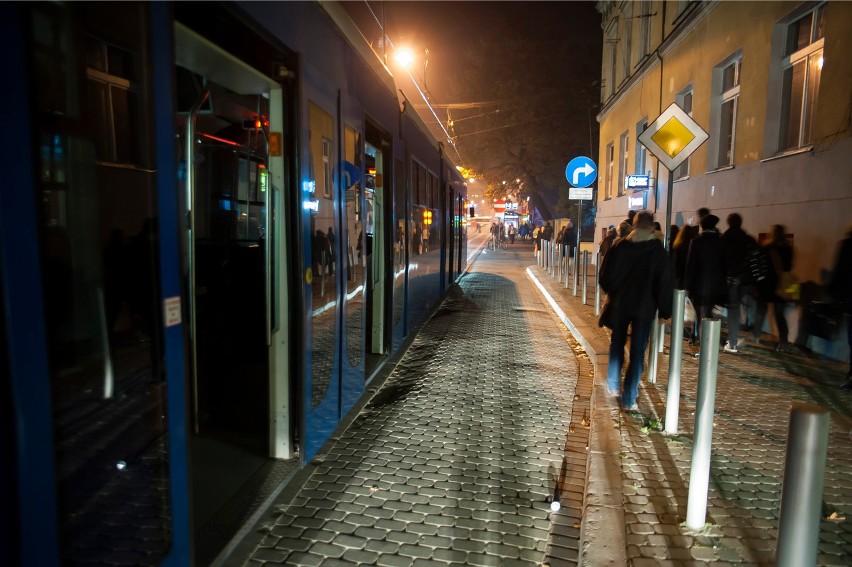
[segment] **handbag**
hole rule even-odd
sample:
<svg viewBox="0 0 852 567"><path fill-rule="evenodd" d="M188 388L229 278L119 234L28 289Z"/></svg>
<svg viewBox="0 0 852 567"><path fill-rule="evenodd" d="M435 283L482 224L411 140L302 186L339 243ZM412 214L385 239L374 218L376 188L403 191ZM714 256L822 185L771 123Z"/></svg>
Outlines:
<svg viewBox="0 0 852 567"><path fill-rule="evenodd" d="M697 316L696 311L692 303L691 299L687 296L685 299L684 312L684 323L695 323Z"/></svg>

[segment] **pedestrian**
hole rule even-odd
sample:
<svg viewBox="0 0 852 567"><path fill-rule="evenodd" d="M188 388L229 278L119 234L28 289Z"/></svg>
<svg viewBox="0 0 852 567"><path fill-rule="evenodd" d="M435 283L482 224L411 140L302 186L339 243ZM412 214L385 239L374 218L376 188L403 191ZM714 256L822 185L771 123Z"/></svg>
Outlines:
<svg viewBox="0 0 852 567"><path fill-rule="evenodd" d="M734 354L738 352L739 334L741 323L740 311L744 298L752 293L748 278L749 274L748 257L757 247L757 241L742 229L742 217L737 213L730 213L726 220L728 228L721 238L726 278L728 318L727 316L728 337L723 351Z"/></svg>
<svg viewBox="0 0 852 567"><path fill-rule="evenodd" d="M839 244L830 284L828 290L830 295L839 303L846 315L847 321L847 339L852 352L852 227L848 227L845 238ZM852 389L852 358L845 382L842 386L845 389Z"/></svg>
<svg viewBox="0 0 852 567"><path fill-rule="evenodd" d="M661 226L659 222L654 222L653 228L655 237L659 239L661 243L665 246L665 235L663 234Z"/></svg>
<svg viewBox="0 0 852 567"><path fill-rule="evenodd" d="M622 221L616 229L616 238L613 244L628 236L632 230L632 225L626 221Z"/></svg>
<svg viewBox="0 0 852 567"><path fill-rule="evenodd" d="M336 258L336 236L333 230L333 227L329 226L326 235L329 245L329 259L328 257L329 272L332 276L334 273Z"/></svg>
<svg viewBox="0 0 852 567"><path fill-rule="evenodd" d="M618 396L621 389L622 407L628 411L637 411L638 387L643 369L644 356L653 318L658 311L660 319L667 319L671 316L672 302L672 280L671 265L662 245L653 234L653 215L643 210L634 217L634 229L609 250L601 267L600 280L601 289L607 294L607 301L601 314L600 325L612 329L607 378L607 392L612 397ZM628 326L631 330L630 359L621 388L621 370L624 359L624 349L627 339Z"/></svg>
<svg viewBox="0 0 852 567"><path fill-rule="evenodd" d="M632 229L633 223L633 221L637 213L637 211L632 209L628 211L628 218L624 221L622 222L626 222Z"/></svg>
<svg viewBox="0 0 852 567"><path fill-rule="evenodd" d="M668 237L668 244L667 249L670 255L673 248L674 242L678 234L680 229L675 223L670 226L670 231Z"/></svg>
<svg viewBox="0 0 852 567"><path fill-rule="evenodd" d="M602 261L604 259L606 254L612 246L617 235L616 230L614 225L609 225L606 236L602 240L599 249L599 253Z"/></svg>
<svg viewBox="0 0 852 567"><path fill-rule="evenodd" d="M696 311L695 327L700 332L701 323L702 319L712 316L712 312L715 305L724 305L726 301L725 267L723 258L721 236L716 227L719 221L717 216L710 214L703 217L700 222L701 232L699 236L690 243L685 274L685 288Z"/></svg>
<svg viewBox="0 0 852 567"><path fill-rule="evenodd" d="M762 247L769 261L769 272L767 277L757 286L756 309L753 332L754 340L759 343L763 323L768 307L768 303L772 303L774 316L779 338L777 350L783 352L789 351L788 334L788 326L785 314L785 308L789 302L788 298L779 296L777 288L780 280L792 270L794 255L793 247L787 240L784 225L773 225L770 231L770 240Z"/></svg>
<svg viewBox="0 0 852 567"><path fill-rule="evenodd" d="M498 225L494 222L491 223L490 231L493 248L496 252L499 248L499 239L500 229Z"/></svg>
<svg viewBox="0 0 852 567"><path fill-rule="evenodd" d="M671 256L673 268L674 282L675 289L685 289L685 285L686 263L691 241L698 237L699 233L699 226L685 225L679 232L673 244L671 252Z"/></svg>
<svg viewBox="0 0 852 567"><path fill-rule="evenodd" d="M542 238L547 241L551 241L553 236L554 229L550 221L547 221L545 226L543 230Z"/></svg>
<svg viewBox="0 0 852 567"><path fill-rule="evenodd" d="M514 244L514 242L516 234L516 229L514 224L510 224L508 230L509 240L510 244Z"/></svg>

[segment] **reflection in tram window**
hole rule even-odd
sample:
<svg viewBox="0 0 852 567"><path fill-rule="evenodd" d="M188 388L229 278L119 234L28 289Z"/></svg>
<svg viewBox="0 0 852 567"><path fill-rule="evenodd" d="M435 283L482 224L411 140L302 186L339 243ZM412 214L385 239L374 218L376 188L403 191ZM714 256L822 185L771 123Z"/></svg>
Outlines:
<svg viewBox="0 0 852 567"><path fill-rule="evenodd" d="M329 266L330 247L326 233L327 227L334 225L334 192L332 171L328 164L335 162L335 128L333 116L311 101L308 110L310 168L319 178L315 179L316 186L323 189L315 194L319 202L317 211L310 214L311 254L311 265L313 276L311 286L312 307L311 344L311 408L318 406L328 390L334 361L337 312L335 281Z"/></svg>
<svg viewBox="0 0 852 567"><path fill-rule="evenodd" d="M115 557L116 542L120 541L126 556L148 564L159 564L172 545L162 327L159 291L159 262L156 183L148 110L136 100L149 95L146 79L148 31L147 4L123 4L47 3L31 6L30 30L33 43L34 108L39 166L37 197L41 210L40 245L50 373L61 559L64 564L106 563Z"/></svg>
<svg viewBox="0 0 852 567"><path fill-rule="evenodd" d="M346 271L345 283L346 291L346 348L349 361L352 366L360 365L362 359L363 345L364 274L362 262L356 262L356 252L349 238L361 233L360 205L361 193L361 179L363 168L362 134L349 126L344 127L344 183L345 199L346 247L347 253L345 257ZM354 245L360 250L360 242Z"/></svg>

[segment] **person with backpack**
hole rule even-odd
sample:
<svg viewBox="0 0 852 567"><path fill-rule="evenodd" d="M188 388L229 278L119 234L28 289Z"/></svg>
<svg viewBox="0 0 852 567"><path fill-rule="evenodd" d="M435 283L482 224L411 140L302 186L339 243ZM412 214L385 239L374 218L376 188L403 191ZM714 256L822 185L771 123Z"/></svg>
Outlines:
<svg viewBox="0 0 852 567"><path fill-rule="evenodd" d="M712 213L703 217L700 222L701 232L699 236L691 241L687 258L684 284L688 295L693 304L696 311L695 327L700 333L701 323L704 318L712 317L712 312L715 305L725 304L726 287L724 261L722 251L721 236L716 228L719 218Z"/></svg>
<svg viewBox="0 0 852 567"><path fill-rule="evenodd" d="M729 227L721 237L727 289L727 303L728 315L727 319L728 333L728 338L723 350L728 353L734 354L738 352L740 324L741 326L740 310L745 296L751 293L752 278L748 261L750 256L758 249L756 240L742 229L742 217L737 213L732 213L727 216L726 222Z"/></svg>

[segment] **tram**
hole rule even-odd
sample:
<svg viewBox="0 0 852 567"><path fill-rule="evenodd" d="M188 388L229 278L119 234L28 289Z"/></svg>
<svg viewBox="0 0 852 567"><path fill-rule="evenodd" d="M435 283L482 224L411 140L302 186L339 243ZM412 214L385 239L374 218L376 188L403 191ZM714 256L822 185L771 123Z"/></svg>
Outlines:
<svg viewBox="0 0 852 567"><path fill-rule="evenodd" d="M306 466L364 397L368 385L403 348L466 267L466 186L443 147L431 136L391 74L337 4L301 2L0 3L0 41L4 51L0 165L6 177L0 187L0 273L3 379L0 389L0 488L3 492L0 564L67 565L89 562L158 565L209 564L239 527L220 522L286 476L280 463Z"/></svg>

